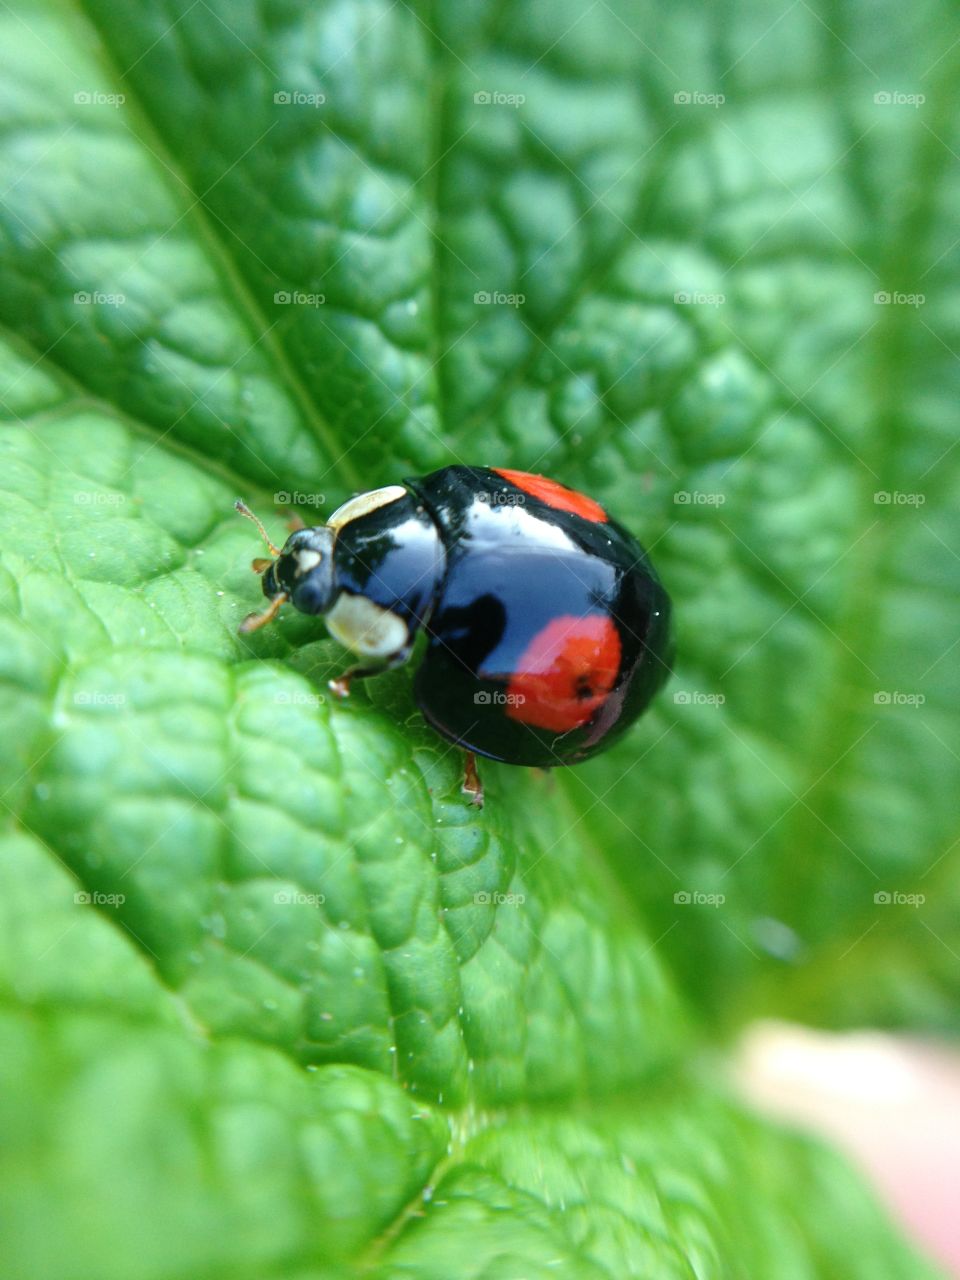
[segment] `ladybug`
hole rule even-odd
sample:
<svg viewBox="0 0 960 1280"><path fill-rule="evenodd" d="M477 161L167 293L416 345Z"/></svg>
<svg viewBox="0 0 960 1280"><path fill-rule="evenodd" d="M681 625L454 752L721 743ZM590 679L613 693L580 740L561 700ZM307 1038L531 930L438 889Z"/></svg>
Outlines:
<svg viewBox="0 0 960 1280"><path fill-rule="evenodd" d="M363 661L329 684L337 696L348 696L351 681L404 664L420 631L427 641L414 681L415 701L437 733L467 751L464 790L477 805L483 803L474 754L517 765L550 766L576 764L608 746L636 720L668 676L671 653L669 599L641 545L594 500L540 474L460 465L357 495L338 508L323 526L297 527L280 550L272 545L258 519L238 500L236 509L255 521L276 560L254 560L269 607L244 619L240 632L251 632L273 619L286 601L306 614L323 615L328 632Z"/></svg>

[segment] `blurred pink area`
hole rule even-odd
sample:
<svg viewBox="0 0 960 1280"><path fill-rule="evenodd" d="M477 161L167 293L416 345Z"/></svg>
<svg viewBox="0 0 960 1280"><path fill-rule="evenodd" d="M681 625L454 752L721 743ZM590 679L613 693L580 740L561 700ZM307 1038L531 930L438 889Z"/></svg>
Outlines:
<svg viewBox="0 0 960 1280"><path fill-rule="evenodd" d="M753 1105L828 1137L864 1168L895 1215L926 1254L950 1275L960 1278L960 1052L938 1045L876 1032L829 1034L790 1024L763 1021L747 1031L739 1051L737 1066L738 1083Z"/></svg>

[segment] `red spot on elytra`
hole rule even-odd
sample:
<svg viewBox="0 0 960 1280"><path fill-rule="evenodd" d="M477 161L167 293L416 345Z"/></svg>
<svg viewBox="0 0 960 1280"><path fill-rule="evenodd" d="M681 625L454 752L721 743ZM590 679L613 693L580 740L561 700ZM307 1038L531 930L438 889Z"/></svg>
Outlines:
<svg viewBox="0 0 960 1280"><path fill-rule="evenodd" d="M605 522L609 519L603 508L594 500L549 478L539 475L509 469L493 468L496 473L522 491L536 498L552 508L575 514L593 522Z"/></svg>
<svg viewBox="0 0 960 1280"><path fill-rule="evenodd" d="M617 679L621 660L621 644L619 634L613 620L601 613L580 617L564 615L552 620L535 635L522 655L507 690L506 716L539 728L562 733L575 729L588 722L607 698Z"/></svg>

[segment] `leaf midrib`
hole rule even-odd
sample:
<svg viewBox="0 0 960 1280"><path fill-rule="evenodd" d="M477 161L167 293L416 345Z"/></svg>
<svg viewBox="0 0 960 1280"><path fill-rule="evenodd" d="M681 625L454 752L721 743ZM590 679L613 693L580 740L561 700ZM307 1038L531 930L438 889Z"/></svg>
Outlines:
<svg viewBox="0 0 960 1280"><path fill-rule="evenodd" d="M185 192L193 199L184 219L195 226L198 240L205 245L215 269L232 291L237 308L261 346L270 353L278 373L277 382L286 389L302 414L304 428L312 433L330 460L328 471L338 476L345 489L355 491L363 487L359 471L353 466L306 384L297 372L255 297L239 262L216 232L202 195L196 190L165 141L142 93L119 71L109 29L99 26L84 0L73 0L75 15L94 35L109 82L121 86L128 95L125 108L130 111L136 126L129 130L134 137L144 137L145 148L161 165L154 165L159 180L171 191L173 202L179 205Z"/></svg>

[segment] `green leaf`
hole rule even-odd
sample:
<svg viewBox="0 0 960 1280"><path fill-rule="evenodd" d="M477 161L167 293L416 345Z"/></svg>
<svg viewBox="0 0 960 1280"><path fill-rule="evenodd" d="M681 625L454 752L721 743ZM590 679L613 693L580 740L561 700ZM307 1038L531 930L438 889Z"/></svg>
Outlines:
<svg viewBox="0 0 960 1280"><path fill-rule="evenodd" d="M439 1181L424 1219L409 1225L392 1248L385 1277L416 1276L434 1280L454 1274L471 1277L560 1276L593 1280L633 1273L660 1277L785 1275L789 1277L915 1275L915 1261L897 1245L892 1252L882 1220L871 1200L851 1187L848 1169L820 1148L767 1131L743 1115L715 1101L670 1088L587 1117L539 1117L492 1128L466 1145L462 1159ZM764 1194L744 1197L744 1189L761 1187ZM835 1224L842 1219L845 1239L837 1239Z"/></svg>
<svg viewBox="0 0 960 1280"><path fill-rule="evenodd" d="M637 0L435 6L352 0L317 4L48 2L0 12L0 422L1 993L0 1184L8 1208L3 1273L63 1280L448 1276L918 1277L928 1274L834 1156L745 1115L716 1082L713 1038L763 1011L846 1025L867 1021L957 1031L956 636L960 624L952 421L960 324L950 218L958 193L952 154L960 28L942 0L902 6L651 8ZM457 753L423 727L402 670L332 706L325 685L346 659L318 622L297 614L245 639L235 629L257 600L256 539L231 506L242 494L282 540L284 506L318 520L352 492L460 460L542 469L599 496L647 542L677 604L679 654L675 680L640 726L609 754L563 777L488 765L482 815L462 801Z"/></svg>

